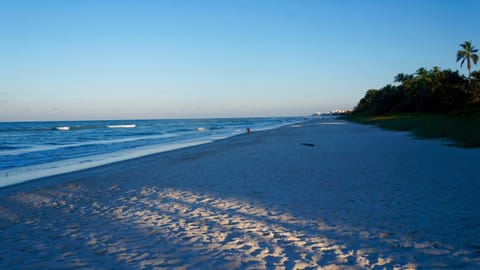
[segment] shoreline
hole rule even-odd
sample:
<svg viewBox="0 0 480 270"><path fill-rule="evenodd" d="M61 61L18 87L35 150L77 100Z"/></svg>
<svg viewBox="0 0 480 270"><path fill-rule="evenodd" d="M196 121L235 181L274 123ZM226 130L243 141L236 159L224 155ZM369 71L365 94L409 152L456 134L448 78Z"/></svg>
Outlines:
<svg viewBox="0 0 480 270"><path fill-rule="evenodd" d="M0 170L0 189L10 186L63 174L80 171L124 161L176 150L204 144L213 143L217 141L226 139L243 134L242 132L237 132L226 135L184 140L155 145L146 146L131 150L127 150L77 158L57 161L34 165L3 170ZM312 120L304 120L291 123L271 126L271 127L256 129L255 132L275 129L294 124Z"/></svg>
<svg viewBox="0 0 480 270"><path fill-rule="evenodd" d="M480 266L476 245L480 240L479 215L480 200L478 196L480 173L475 169L480 158L480 151L459 149L445 146L439 141L416 140L405 133L388 131L340 120L317 120L229 138L211 143L151 155L28 182L0 189L0 238L2 242L0 266L15 269L36 269L40 264L70 268L87 267L140 268L147 267L182 268L251 269L327 267L334 269L361 269L375 267L414 269L447 267L458 268L474 268Z"/></svg>

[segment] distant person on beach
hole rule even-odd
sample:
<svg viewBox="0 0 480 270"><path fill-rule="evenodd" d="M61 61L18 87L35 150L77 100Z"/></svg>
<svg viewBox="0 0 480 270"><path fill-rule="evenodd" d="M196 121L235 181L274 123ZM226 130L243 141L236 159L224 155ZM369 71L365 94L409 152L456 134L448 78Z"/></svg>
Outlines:
<svg viewBox="0 0 480 270"><path fill-rule="evenodd" d="M250 128L248 126L246 129L246 133L249 134L250 132Z"/></svg>

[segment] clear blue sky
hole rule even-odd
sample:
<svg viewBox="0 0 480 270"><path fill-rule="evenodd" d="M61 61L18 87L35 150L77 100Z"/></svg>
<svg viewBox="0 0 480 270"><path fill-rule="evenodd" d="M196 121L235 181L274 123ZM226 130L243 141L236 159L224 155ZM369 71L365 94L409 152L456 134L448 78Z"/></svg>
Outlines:
<svg viewBox="0 0 480 270"><path fill-rule="evenodd" d="M0 121L38 120L168 118L302 115L340 108L352 108L368 89L381 87L392 82L397 72L412 73L418 68L438 65L443 68L460 69L454 58L461 42L470 40L480 49L480 0L421 0L281 1L277 0L211 1L83 1L77 0L39 1L4 0L0 2Z"/></svg>

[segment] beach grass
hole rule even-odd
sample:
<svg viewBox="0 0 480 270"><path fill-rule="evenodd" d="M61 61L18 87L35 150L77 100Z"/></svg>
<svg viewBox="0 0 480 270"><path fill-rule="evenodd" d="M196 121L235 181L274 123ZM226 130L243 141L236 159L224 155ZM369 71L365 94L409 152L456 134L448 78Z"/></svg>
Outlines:
<svg viewBox="0 0 480 270"><path fill-rule="evenodd" d="M451 115L431 114L421 114L409 113L407 114L392 114L381 116L371 116L354 114L342 117L344 119L353 122L365 124L375 125L383 129L399 131L409 131L413 133L415 137L424 139L435 138L446 138L451 140L455 146L470 148L476 148L480 147L480 117Z"/></svg>

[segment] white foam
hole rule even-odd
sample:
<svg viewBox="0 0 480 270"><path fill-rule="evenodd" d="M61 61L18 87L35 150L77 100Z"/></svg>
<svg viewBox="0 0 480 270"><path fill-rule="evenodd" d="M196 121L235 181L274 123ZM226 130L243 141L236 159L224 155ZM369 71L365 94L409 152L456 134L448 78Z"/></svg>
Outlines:
<svg viewBox="0 0 480 270"><path fill-rule="evenodd" d="M136 126L136 124L125 124L121 125L107 125L108 128L135 128Z"/></svg>
<svg viewBox="0 0 480 270"><path fill-rule="evenodd" d="M106 140L90 141L78 143L59 145L43 145L25 148L20 149L8 150L0 151L0 155L17 155L27 153L43 151L48 151L53 150L70 147L78 147L87 145L91 145L110 144L115 143L130 142L139 140L156 139L161 139L172 138L177 136L177 134L162 134L160 135L141 136L130 138L119 139L111 140Z"/></svg>
<svg viewBox="0 0 480 270"><path fill-rule="evenodd" d="M58 126L60 127L56 127L55 129L61 131L69 131L70 129L70 127L68 126Z"/></svg>

